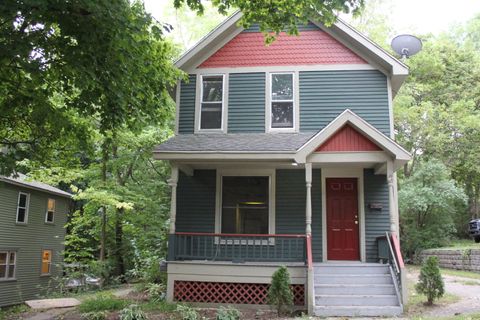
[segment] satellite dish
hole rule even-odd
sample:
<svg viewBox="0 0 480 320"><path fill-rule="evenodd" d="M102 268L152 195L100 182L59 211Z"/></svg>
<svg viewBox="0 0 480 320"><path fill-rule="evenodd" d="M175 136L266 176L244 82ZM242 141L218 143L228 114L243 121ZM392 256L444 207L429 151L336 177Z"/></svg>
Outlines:
<svg viewBox="0 0 480 320"><path fill-rule="evenodd" d="M396 36L392 41L391 44L392 49L399 55L403 58L407 58L419 52L422 48L422 43L420 39L412 35L406 34Z"/></svg>

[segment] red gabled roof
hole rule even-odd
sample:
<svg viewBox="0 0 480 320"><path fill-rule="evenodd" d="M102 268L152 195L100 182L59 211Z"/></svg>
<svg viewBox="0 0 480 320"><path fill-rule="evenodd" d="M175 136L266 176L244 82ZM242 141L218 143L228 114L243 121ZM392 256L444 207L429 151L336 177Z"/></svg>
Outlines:
<svg viewBox="0 0 480 320"><path fill-rule="evenodd" d="M382 149L359 132L350 125L346 124L332 136L320 146L316 150L316 152L332 152L355 151L382 151Z"/></svg>
<svg viewBox="0 0 480 320"><path fill-rule="evenodd" d="M259 32L243 32L239 34L201 64L200 68L240 67L263 66L327 64L364 64L368 63L338 41L326 33L320 30L310 30L308 31L302 31L299 36L290 36L283 32L278 37L271 45L266 46L264 42L264 35Z"/></svg>

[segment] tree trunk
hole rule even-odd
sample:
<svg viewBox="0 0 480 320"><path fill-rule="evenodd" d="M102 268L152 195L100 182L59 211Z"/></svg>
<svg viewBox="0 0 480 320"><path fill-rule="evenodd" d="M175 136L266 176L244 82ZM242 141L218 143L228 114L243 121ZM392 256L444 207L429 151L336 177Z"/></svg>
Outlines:
<svg viewBox="0 0 480 320"><path fill-rule="evenodd" d="M99 256L100 261L105 261L106 255L106 226L107 222L106 211L106 207L102 205L101 212L101 226L100 249L100 258ZM107 177L107 164L109 157L108 146L109 148L109 138L105 138L105 140L102 145L102 162L101 175L102 181L105 186Z"/></svg>
<svg viewBox="0 0 480 320"><path fill-rule="evenodd" d="M125 274L125 268L122 245L123 245L123 209L116 209L115 236L115 244L116 266L117 276L121 276ZM124 280L122 277L122 283Z"/></svg>

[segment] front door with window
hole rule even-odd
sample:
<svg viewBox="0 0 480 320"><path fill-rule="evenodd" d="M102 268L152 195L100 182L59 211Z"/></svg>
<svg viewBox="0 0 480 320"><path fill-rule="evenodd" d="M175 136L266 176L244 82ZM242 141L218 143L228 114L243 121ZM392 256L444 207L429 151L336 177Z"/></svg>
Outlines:
<svg viewBox="0 0 480 320"><path fill-rule="evenodd" d="M327 178L326 183L327 234L327 260L359 260L359 231L358 204L357 178Z"/></svg>

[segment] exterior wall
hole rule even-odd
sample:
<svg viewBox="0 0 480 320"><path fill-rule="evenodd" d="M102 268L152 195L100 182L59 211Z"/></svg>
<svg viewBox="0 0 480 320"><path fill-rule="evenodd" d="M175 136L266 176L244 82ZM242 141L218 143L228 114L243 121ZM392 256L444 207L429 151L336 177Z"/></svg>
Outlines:
<svg viewBox="0 0 480 320"><path fill-rule="evenodd" d="M311 131L319 131L333 120L348 107L350 109L386 135L390 137L390 125L387 80L386 76L380 72L375 70L338 70L334 71L312 71L300 72L300 131L306 132Z"/></svg>
<svg viewBox="0 0 480 320"><path fill-rule="evenodd" d="M13 250L17 251L16 280L0 281L0 307L8 305L17 304L29 299L33 299L44 293L53 282L56 277L62 275L61 265L62 261L61 253L64 249L63 242L65 234L64 226L66 222L69 209L69 200L65 198L0 182L0 250ZM27 225L16 225L16 213L19 190L30 194L28 221ZM42 249L52 249L52 271L50 276L40 276L41 260ZM44 223L48 198L56 199L56 210L53 225Z"/></svg>
<svg viewBox="0 0 480 320"><path fill-rule="evenodd" d="M228 133L259 132L265 132L265 73L259 72L257 73L230 73L229 78L228 125Z"/></svg>
<svg viewBox="0 0 480 320"><path fill-rule="evenodd" d="M390 122L387 83L387 77L380 72L375 70L334 70L330 71L299 71L300 132L316 132L322 129L347 108L352 110L386 135L390 137ZM231 73L229 82L228 119L228 133L242 133L265 132L265 79L266 75L263 71L253 73ZM180 91L179 130L180 134L194 133L195 103L195 75L190 75L189 83L182 83Z"/></svg>
<svg viewBox="0 0 480 320"><path fill-rule="evenodd" d="M319 30L318 26L317 26L313 23L309 21L307 24L298 24L297 27L299 32L306 31ZM243 32L245 33L250 32L261 32L259 24L252 24L250 27L242 31ZM284 32L287 30L283 30Z"/></svg>
<svg viewBox="0 0 480 320"><path fill-rule="evenodd" d="M366 252L366 256L367 262L377 262L377 248L376 237L385 235L385 232L390 230L389 209L389 196L387 179L385 175L374 175L373 169L364 169L364 176L365 210L365 230ZM375 210L369 209L368 204L371 203L381 203L383 207L382 210Z"/></svg>
<svg viewBox="0 0 480 320"><path fill-rule="evenodd" d="M429 256L434 256L438 257L440 267L448 268L449 269L462 270L476 272L480 272L480 249L430 249L424 250L420 253L420 259L423 263Z"/></svg>

